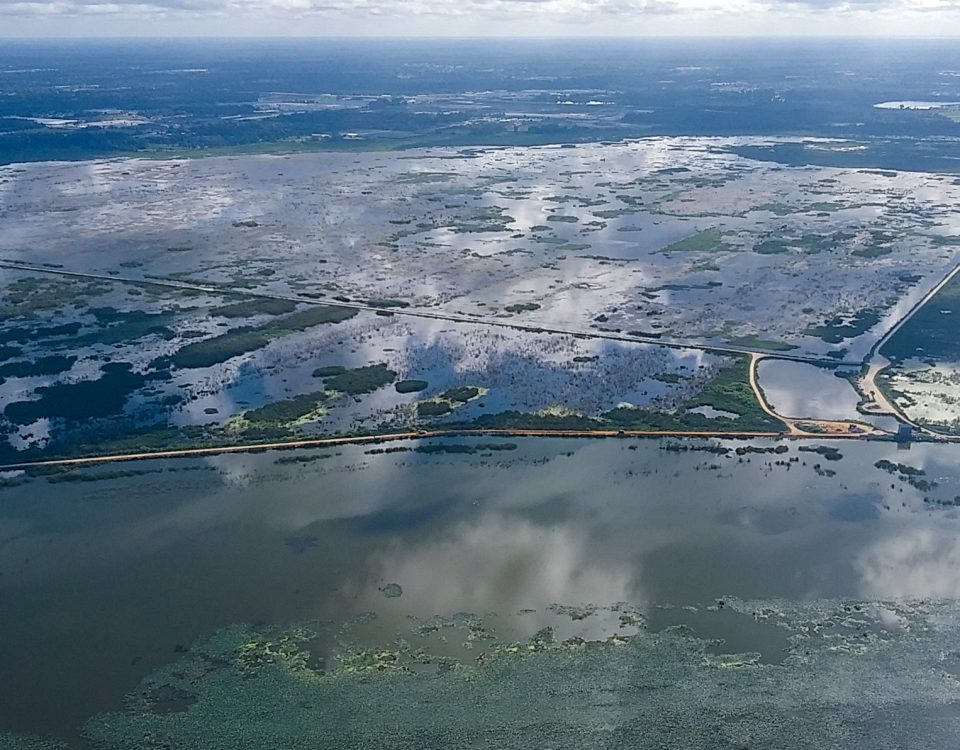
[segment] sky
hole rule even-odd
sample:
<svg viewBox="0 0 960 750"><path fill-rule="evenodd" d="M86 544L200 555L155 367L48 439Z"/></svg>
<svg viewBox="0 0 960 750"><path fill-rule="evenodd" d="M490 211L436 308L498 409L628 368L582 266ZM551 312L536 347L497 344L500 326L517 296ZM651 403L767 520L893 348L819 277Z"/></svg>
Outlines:
<svg viewBox="0 0 960 750"><path fill-rule="evenodd" d="M0 0L0 37L189 36L471 36L863 36L901 36L960 37L960 0Z"/></svg>

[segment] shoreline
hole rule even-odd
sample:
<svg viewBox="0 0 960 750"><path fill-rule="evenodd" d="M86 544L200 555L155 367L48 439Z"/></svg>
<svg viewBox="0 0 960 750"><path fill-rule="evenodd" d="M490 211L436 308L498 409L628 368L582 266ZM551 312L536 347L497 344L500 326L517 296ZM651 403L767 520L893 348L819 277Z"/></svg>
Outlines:
<svg viewBox="0 0 960 750"><path fill-rule="evenodd" d="M74 467L145 460L186 458L241 453L252 453L330 447L345 445L373 445L406 440L423 440L443 438L473 437L599 439L608 438L661 439L665 438L747 440L755 439L892 441L892 436L874 433L820 433L697 431L563 430L457 429L444 430L419 431L267 442L105 455L95 455L70 458L59 458L0 465L0 471L16 471L48 467Z"/></svg>

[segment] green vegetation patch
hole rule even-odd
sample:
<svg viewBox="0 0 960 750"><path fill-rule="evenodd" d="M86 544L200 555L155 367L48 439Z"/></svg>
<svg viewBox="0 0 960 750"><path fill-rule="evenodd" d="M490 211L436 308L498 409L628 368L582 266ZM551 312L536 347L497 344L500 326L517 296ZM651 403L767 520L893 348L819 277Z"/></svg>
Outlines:
<svg viewBox="0 0 960 750"><path fill-rule="evenodd" d="M84 306L86 297L98 296L110 290L111 286L108 282L96 281L70 280L45 277L28 277L17 279L6 284L0 293L0 317L5 319L18 316L40 317L67 306Z"/></svg>
<svg viewBox="0 0 960 750"><path fill-rule="evenodd" d="M410 303L403 300L391 298L384 298L380 299L375 299L367 300L365 304L370 307L381 309L394 308L406 308L410 307Z"/></svg>
<svg viewBox="0 0 960 750"><path fill-rule="evenodd" d="M397 382L394 387L395 387L396 392L403 394L419 392L425 390L429 385L427 381L415 379L410 379Z"/></svg>
<svg viewBox="0 0 960 750"><path fill-rule="evenodd" d="M809 233L794 237L783 237L779 235L766 235L753 246L753 251L762 255L769 255L780 254L795 251L807 254L816 254L830 249L843 241L851 239L852 235L848 233L837 232L832 234L825 234Z"/></svg>
<svg viewBox="0 0 960 750"><path fill-rule="evenodd" d="M475 422L477 427L493 429L521 429L587 431L618 429L634 431L765 432L785 432L785 423L771 417L760 407L749 384L749 359L737 356L731 364L719 370L700 392L680 405L674 413L669 413L627 406L613 409L594 417L573 414L569 415L534 414L511 411L479 417ZM738 416L713 418L688 411L703 406L707 406Z"/></svg>
<svg viewBox="0 0 960 750"><path fill-rule="evenodd" d="M397 376L396 372L388 368L386 364L378 364L347 370L331 377L327 380L326 385L328 389L354 395L371 392L376 390L394 381Z"/></svg>
<svg viewBox="0 0 960 750"><path fill-rule="evenodd" d="M772 418L764 412L757 400L749 383L749 360L745 357L735 359L734 363L719 370L703 390L684 405L686 409L710 406L717 410L730 412L740 416L732 423L743 430L770 431L782 431L786 427L781 421ZM722 420L706 418L708 423L715 424ZM684 415L685 419L703 415Z"/></svg>
<svg viewBox="0 0 960 750"><path fill-rule="evenodd" d="M540 305L536 303L516 303L504 307L505 311L513 313L518 313L528 311L534 311L540 309Z"/></svg>
<svg viewBox="0 0 960 750"><path fill-rule="evenodd" d="M417 404L417 415L420 417L432 417L441 416L450 413L452 409L451 405L444 401L426 401Z"/></svg>
<svg viewBox="0 0 960 750"><path fill-rule="evenodd" d="M625 216L641 213L644 209L640 206L631 206L619 208L593 211L593 215L599 219L608 220L619 218Z"/></svg>
<svg viewBox="0 0 960 750"><path fill-rule="evenodd" d="M327 395L323 390L299 395L286 399L268 404L245 412L244 417L251 422L291 422L301 418L317 410L326 399Z"/></svg>
<svg viewBox="0 0 960 750"><path fill-rule="evenodd" d="M663 253L682 252L715 252L732 250L731 246L723 242L723 232L717 228L710 228L698 232L663 248L659 252Z"/></svg>
<svg viewBox="0 0 960 750"><path fill-rule="evenodd" d="M782 217L796 212L795 208L787 204L776 202L760 204L753 210L773 213L774 215Z"/></svg>
<svg viewBox="0 0 960 750"><path fill-rule="evenodd" d="M347 368L340 366L325 366L317 368L313 371L312 376L316 378L325 378L339 375L346 372Z"/></svg>
<svg viewBox="0 0 960 750"><path fill-rule="evenodd" d="M328 306L315 306L259 327L241 327L218 336L186 345L172 355L170 362L174 367L186 369L207 367L227 361L232 358L264 347L273 339L289 334L306 330L316 325L338 323L351 318L357 314L356 309Z"/></svg>
<svg viewBox="0 0 960 750"><path fill-rule="evenodd" d="M485 429L534 430L576 431L592 431L604 429L605 425L600 420L576 414L529 413L510 410L494 414L483 415L474 421L475 426Z"/></svg>
<svg viewBox="0 0 960 750"><path fill-rule="evenodd" d="M450 389L441 394L441 398L454 402L459 402L464 403L478 396L480 392L478 388L470 386L462 387Z"/></svg>
<svg viewBox="0 0 960 750"><path fill-rule="evenodd" d="M500 232L507 231L508 225L516 221L513 217L505 214L505 208L494 206L487 206L479 209L469 216L449 222L445 226L455 233L477 233Z"/></svg>
<svg viewBox="0 0 960 750"><path fill-rule="evenodd" d="M291 300L264 298L257 298L238 302L210 309L210 314L232 319L252 317L258 315L283 315L293 312L297 307L297 303Z"/></svg>
<svg viewBox="0 0 960 750"><path fill-rule="evenodd" d="M769 351L788 351L798 349L796 345L789 344L784 342L762 339L753 334L728 339L729 343L734 345L741 346L745 348Z"/></svg>

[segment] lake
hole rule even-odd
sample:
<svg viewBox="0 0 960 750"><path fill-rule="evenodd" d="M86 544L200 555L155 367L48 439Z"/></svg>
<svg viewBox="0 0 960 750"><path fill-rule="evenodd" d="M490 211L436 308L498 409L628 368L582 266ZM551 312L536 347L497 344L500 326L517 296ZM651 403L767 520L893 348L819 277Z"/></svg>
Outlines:
<svg viewBox="0 0 960 750"><path fill-rule="evenodd" d="M364 642L385 643L432 618L472 613L504 639L521 638L547 626L567 638L599 639L638 632L637 621L651 634L686 624L697 638L725 640L710 653L756 652L764 665L784 662L788 635L759 621L733 601L776 600L802 606L827 600L887 601L954 598L959 595L960 519L951 502L960 492L960 475L951 446L838 441L820 446L787 441L685 441L603 439L465 439L405 444L223 456L197 460L158 460L91 468L0 488L0 674L0 729L78 741L85 719L116 709L145 676L187 655L194 643L236 623L284 626L302 622L356 623L375 612L376 621L361 628ZM336 643L319 638L311 643L312 658L327 666L338 663ZM453 640L434 645L449 658L463 656ZM917 487L919 475L934 485Z"/></svg>

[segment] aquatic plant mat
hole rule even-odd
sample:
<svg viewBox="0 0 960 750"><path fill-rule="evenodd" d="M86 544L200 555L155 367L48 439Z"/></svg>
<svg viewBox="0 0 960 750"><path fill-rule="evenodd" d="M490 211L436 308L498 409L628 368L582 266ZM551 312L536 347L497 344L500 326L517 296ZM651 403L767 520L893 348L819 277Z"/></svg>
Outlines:
<svg viewBox="0 0 960 750"><path fill-rule="evenodd" d="M279 628L235 625L190 648L180 660L151 674L128 699L125 710L96 717L86 724L86 735L96 748L225 748L406 748L419 750L465 748L938 748L953 747L960 732L960 606L955 602L884 602L822 601L810 603L726 600L710 605L779 631L787 645L781 659L763 660L758 653L726 654L717 643L701 640L681 626L648 632L641 612L624 604L605 609L619 615L620 631L597 640L563 639L549 626L520 641L500 640L480 617L464 614L413 623L405 637L374 647L360 645L349 633L375 619L369 614L341 627L318 623ZM440 642L464 639L461 656L442 655L413 644L424 634L441 634ZM593 616L598 608L555 608L575 620ZM312 651L321 642L335 642L330 658L320 658ZM0 747L33 747L8 743Z"/></svg>

